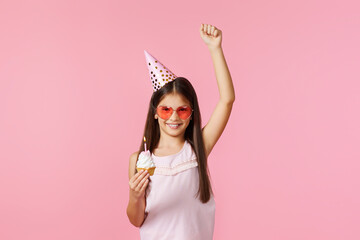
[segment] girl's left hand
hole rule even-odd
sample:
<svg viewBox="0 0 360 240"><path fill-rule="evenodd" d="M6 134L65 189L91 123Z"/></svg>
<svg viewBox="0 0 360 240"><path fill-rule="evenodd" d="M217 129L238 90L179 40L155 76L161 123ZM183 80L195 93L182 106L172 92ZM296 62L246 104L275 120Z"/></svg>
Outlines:
<svg viewBox="0 0 360 240"><path fill-rule="evenodd" d="M214 26L209 24L201 24L200 30L200 34L203 40L208 47L212 49L215 48L220 48L221 46L222 37L222 33L220 29L218 29Z"/></svg>

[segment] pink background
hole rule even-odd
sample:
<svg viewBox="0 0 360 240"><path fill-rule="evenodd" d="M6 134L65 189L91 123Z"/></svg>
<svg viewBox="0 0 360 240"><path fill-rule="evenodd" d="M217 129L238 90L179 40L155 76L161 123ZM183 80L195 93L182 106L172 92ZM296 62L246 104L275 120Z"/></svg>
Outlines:
<svg viewBox="0 0 360 240"><path fill-rule="evenodd" d="M217 207L214 239L278 240L299 239L360 239L359 147L360 137L360 71L360 18L358 1L285 1L141 1L7 1L0 1L0 240L58 240L139 239L138 230L129 223L126 214L128 195L128 156L136 150L141 140L148 103L152 92L143 51L147 50L179 76L188 77L197 91L205 125L218 99L217 86L210 55L199 34L200 23L214 24L223 31L223 49L235 84L236 100L231 117L223 135L213 151L209 159Z"/></svg>

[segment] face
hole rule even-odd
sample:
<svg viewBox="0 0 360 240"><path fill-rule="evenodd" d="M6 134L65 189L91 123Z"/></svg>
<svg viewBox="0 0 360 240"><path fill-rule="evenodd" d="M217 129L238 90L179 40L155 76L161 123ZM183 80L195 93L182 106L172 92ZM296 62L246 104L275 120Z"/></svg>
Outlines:
<svg viewBox="0 0 360 240"><path fill-rule="evenodd" d="M175 137L184 135L185 131L191 120L192 116L184 120L185 119L180 118L177 111L176 111L179 107L185 107L183 106L191 107L190 102L180 94L175 93L173 94L169 94L164 97L159 103L157 107L166 107L170 108L174 109L171 115L167 120L163 119L156 113L154 117L159 120L158 122L161 134L164 134ZM182 111L182 108L180 108L179 111Z"/></svg>

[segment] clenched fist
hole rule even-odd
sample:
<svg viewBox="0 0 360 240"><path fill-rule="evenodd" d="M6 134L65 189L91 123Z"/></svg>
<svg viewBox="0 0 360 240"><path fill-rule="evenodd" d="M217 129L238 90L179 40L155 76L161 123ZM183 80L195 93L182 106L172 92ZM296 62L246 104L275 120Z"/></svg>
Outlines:
<svg viewBox="0 0 360 240"><path fill-rule="evenodd" d="M222 35L222 31L214 26L209 24L201 24L200 31L200 35L203 40L208 47L212 49L221 47Z"/></svg>

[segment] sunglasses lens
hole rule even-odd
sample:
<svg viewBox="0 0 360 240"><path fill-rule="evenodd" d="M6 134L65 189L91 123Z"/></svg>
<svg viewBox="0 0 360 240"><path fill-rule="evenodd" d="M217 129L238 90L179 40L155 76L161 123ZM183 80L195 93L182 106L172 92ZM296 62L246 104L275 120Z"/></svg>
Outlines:
<svg viewBox="0 0 360 240"><path fill-rule="evenodd" d="M170 118L173 113L173 109L170 107L163 106L159 106L157 109L157 113L159 117L166 120ZM177 108L176 112L180 119L185 120L189 118L192 113L192 109L190 107L184 106L182 107Z"/></svg>
<svg viewBox="0 0 360 240"><path fill-rule="evenodd" d="M157 114L158 114L160 118L165 119L167 119L171 117L173 110L174 109L165 106L161 106L157 108Z"/></svg>
<svg viewBox="0 0 360 240"><path fill-rule="evenodd" d="M184 120L188 119L190 116L192 112L192 109L189 107L180 107L177 109L177 113L180 118Z"/></svg>

